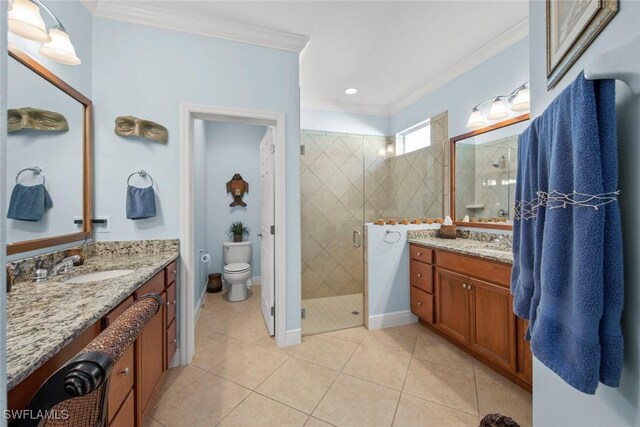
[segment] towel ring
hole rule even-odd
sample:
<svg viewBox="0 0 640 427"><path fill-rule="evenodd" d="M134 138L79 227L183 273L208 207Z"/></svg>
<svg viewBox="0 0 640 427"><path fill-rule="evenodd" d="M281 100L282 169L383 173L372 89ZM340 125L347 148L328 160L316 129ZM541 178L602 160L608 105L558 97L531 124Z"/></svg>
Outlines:
<svg viewBox="0 0 640 427"><path fill-rule="evenodd" d="M127 185L131 185L129 184L131 177L132 177L137 174L138 175L143 178L144 178L148 177L151 181L151 183L150 187L154 187L154 183L153 179L150 174L149 174L144 170L140 170L138 171L133 173L129 175L129 176L127 179Z"/></svg>
<svg viewBox="0 0 640 427"><path fill-rule="evenodd" d="M390 244L394 244L398 242L402 239L402 233L396 230L386 230L385 235L383 239L384 242ZM390 241L387 240L387 236L390 234L397 234L398 236L396 240Z"/></svg>
<svg viewBox="0 0 640 427"><path fill-rule="evenodd" d="M22 173L29 171L33 173L35 175L41 175L43 182L42 181L43 186L46 182L46 179L42 171L42 169L38 166L33 167L24 168L18 172L15 179L17 185L19 182L19 178Z"/></svg>

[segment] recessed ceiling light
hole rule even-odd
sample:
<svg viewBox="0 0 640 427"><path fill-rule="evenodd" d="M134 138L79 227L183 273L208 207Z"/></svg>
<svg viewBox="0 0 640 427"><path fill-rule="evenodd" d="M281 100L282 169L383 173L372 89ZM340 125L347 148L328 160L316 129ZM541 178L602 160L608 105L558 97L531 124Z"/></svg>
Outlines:
<svg viewBox="0 0 640 427"><path fill-rule="evenodd" d="M357 93L358 91L357 89L353 88L348 88L346 89L345 89L344 93L348 95L353 95Z"/></svg>

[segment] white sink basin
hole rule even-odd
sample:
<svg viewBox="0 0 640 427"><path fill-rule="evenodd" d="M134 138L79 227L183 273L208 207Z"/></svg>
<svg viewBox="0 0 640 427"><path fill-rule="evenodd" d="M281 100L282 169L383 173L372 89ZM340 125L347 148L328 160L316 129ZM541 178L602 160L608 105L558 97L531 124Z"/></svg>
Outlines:
<svg viewBox="0 0 640 427"><path fill-rule="evenodd" d="M105 271L90 273L74 277L70 279L65 281L64 283L74 284L99 281L120 277L134 272L134 270L111 270L109 271Z"/></svg>

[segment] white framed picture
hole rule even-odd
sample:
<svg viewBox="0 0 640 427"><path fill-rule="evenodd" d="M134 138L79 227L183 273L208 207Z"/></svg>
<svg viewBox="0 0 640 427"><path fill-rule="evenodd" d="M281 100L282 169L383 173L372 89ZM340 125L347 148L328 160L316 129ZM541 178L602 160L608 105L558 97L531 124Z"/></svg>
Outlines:
<svg viewBox="0 0 640 427"><path fill-rule="evenodd" d="M546 30L547 38L547 85L550 90L570 68L618 11L618 0L546 0L547 8Z"/></svg>

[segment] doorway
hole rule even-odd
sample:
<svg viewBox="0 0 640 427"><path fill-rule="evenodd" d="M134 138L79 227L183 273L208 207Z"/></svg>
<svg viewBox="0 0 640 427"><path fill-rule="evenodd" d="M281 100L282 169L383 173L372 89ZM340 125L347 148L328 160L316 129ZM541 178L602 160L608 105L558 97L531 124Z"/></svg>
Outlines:
<svg viewBox="0 0 640 427"><path fill-rule="evenodd" d="M276 342L279 346L292 345L292 339L286 335L286 276L286 235L285 148L285 120L284 115L277 113L221 108L183 103L181 114L182 135L181 142L181 243L180 334L180 363L184 365L189 363L193 357L195 349L195 323L203 297L204 281L202 270L201 237L197 233L197 205L201 204L198 183L196 179L197 167L196 156L201 155L197 152L195 142L197 121L219 122L263 126L268 129L260 146L265 148L264 152L256 145L256 153L269 154L268 159L261 159L259 164L268 168L266 175L268 182L264 183L262 169L254 185L255 191L262 193L263 187L271 187L270 202L265 206L260 202L255 207L268 220L272 220L271 224L261 225L253 231L264 236L264 229L268 229L269 233L265 244L258 244L258 252L266 251L266 257L274 262L267 268L269 277L264 287L264 273L261 274L261 295L255 296L269 308L264 310L266 326L270 333L274 334ZM264 213L270 209L272 214ZM217 182L213 185L224 185Z"/></svg>

